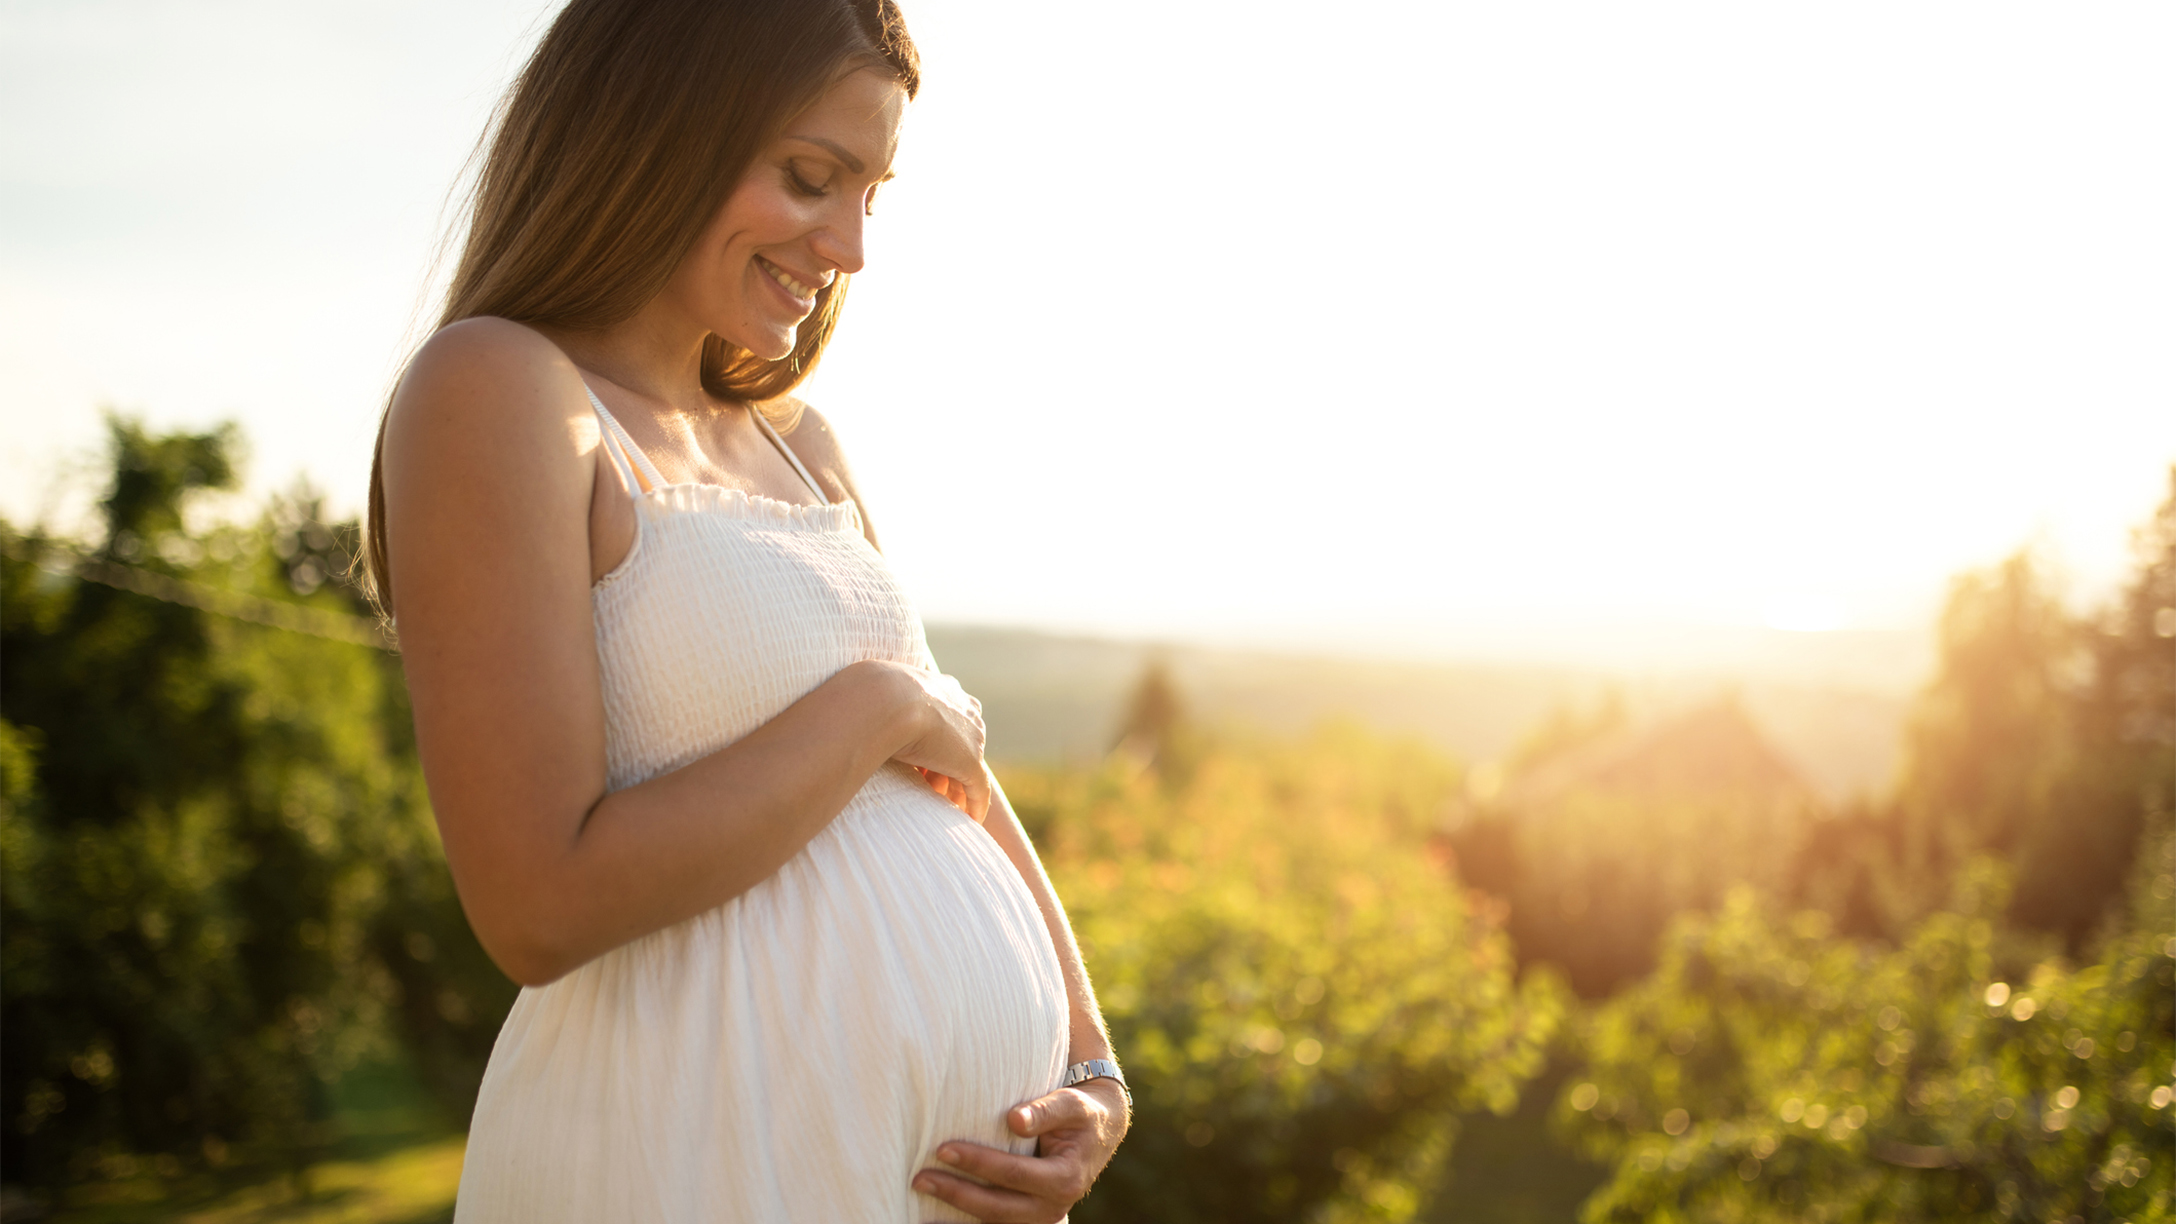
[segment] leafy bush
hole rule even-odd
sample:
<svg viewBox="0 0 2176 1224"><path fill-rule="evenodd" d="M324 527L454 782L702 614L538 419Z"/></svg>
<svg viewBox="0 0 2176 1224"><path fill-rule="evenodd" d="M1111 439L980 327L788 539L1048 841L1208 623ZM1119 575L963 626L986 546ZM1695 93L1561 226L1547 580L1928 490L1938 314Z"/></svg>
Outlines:
<svg viewBox="0 0 2176 1224"><path fill-rule="evenodd" d="M1273 750L1225 745L1199 748L1182 783L1115 764L1098 773L1015 774L1010 780L1071 910L1137 1099L1137 1119L1123 1151L1074 1218L1083 1221L1407 1220L1439 1179L1461 1108L1511 1109L1521 1083L1537 1071L1561 1013L1560 992L1543 979L1515 985L1507 940L1466 906L1441 857L1427 853L1429 819L1458 779L1454 767L1413 746L1388 745L1346 729Z"/></svg>
<svg viewBox="0 0 2176 1224"><path fill-rule="evenodd" d="M1586 1221L2061 1219L2150 1221L2176 1218L2170 1081L2176 1070L2176 941L2162 921L2111 939L2097 962L2074 971L2047 960L2004 982L1997 975L2000 871L1986 865L1969 874L1958 905L1928 918L1895 950L1833 939L1820 913L1781 918L1743 891L1718 916L1686 918L1670 933L1658 973L1594 1013L1582 1036L1590 1072L1561 1097L1558 1120L1588 1153L1614 1163L1614 1178L1585 1205Z"/></svg>

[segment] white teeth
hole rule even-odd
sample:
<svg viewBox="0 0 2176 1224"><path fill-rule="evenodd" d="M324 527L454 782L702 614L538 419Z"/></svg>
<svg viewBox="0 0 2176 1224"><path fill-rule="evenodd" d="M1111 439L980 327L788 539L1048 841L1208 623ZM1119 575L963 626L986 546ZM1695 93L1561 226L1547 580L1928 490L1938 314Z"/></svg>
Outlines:
<svg viewBox="0 0 2176 1224"><path fill-rule="evenodd" d="M762 265L774 278L796 298L805 300L813 298L817 292L816 288L802 283L775 265L765 260Z"/></svg>

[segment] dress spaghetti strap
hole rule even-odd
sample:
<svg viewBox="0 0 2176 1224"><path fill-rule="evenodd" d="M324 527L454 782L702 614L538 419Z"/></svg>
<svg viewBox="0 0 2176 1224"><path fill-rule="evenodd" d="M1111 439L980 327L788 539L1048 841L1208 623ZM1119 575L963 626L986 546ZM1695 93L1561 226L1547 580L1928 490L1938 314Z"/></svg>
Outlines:
<svg viewBox="0 0 2176 1224"><path fill-rule="evenodd" d="M585 384L592 406L604 428L603 442L614 466L627 484L647 493L668 483L592 389ZM749 411L763 433L786 459L817 498L820 504L831 504L828 496L796 454L760 410L750 404Z"/></svg>
<svg viewBox="0 0 2176 1224"><path fill-rule="evenodd" d="M830 498L802 462L798 456L771 424L768 419L760 409L751 404L749 410L759 426L801 477L822 504L830 505Z"/></svg>
<svg viewBox="0 0 2176 1224"><path fill-rule="evenodd" d="M584 384L595 411L604 427L603 442L614 465L628 485L646 493L667 483L632 438L609 412L599 397Z"/></svg>

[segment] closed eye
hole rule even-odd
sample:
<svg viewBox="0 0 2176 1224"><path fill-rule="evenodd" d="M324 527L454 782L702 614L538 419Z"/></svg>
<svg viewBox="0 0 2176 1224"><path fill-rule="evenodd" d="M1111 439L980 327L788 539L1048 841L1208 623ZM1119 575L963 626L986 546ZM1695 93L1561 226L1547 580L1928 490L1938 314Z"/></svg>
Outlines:
<svg viewBox="0 0 2176 1224"><path fill-rule="evenodd" d="M819 184L811 182L801 169L797 161L789 161L786 165L786 175L789 185L796 193L813 198L820 198L828 193L828 184Z"/></svg>

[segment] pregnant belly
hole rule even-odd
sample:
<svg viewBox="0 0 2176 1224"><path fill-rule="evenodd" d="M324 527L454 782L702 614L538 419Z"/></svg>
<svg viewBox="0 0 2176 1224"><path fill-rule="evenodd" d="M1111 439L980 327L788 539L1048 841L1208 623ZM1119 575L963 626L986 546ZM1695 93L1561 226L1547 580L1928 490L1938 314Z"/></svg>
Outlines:
<svg viewBox="0 0 2176 1224"><path fill-rule="evenodd" d="M459 1209L462 1220L577 1219L922 1221L966 1218L909 1190L909 1178L949 1138L1032 1151L1002 1127L1003 1110L1053 1088L1066 1058L1066 1001L1058 963L1031 896L994 841L906 773L881 772L810 845L770 879L728 905L619 949L546 988L524 991L496 1046L473 1123Z"/></svg>

